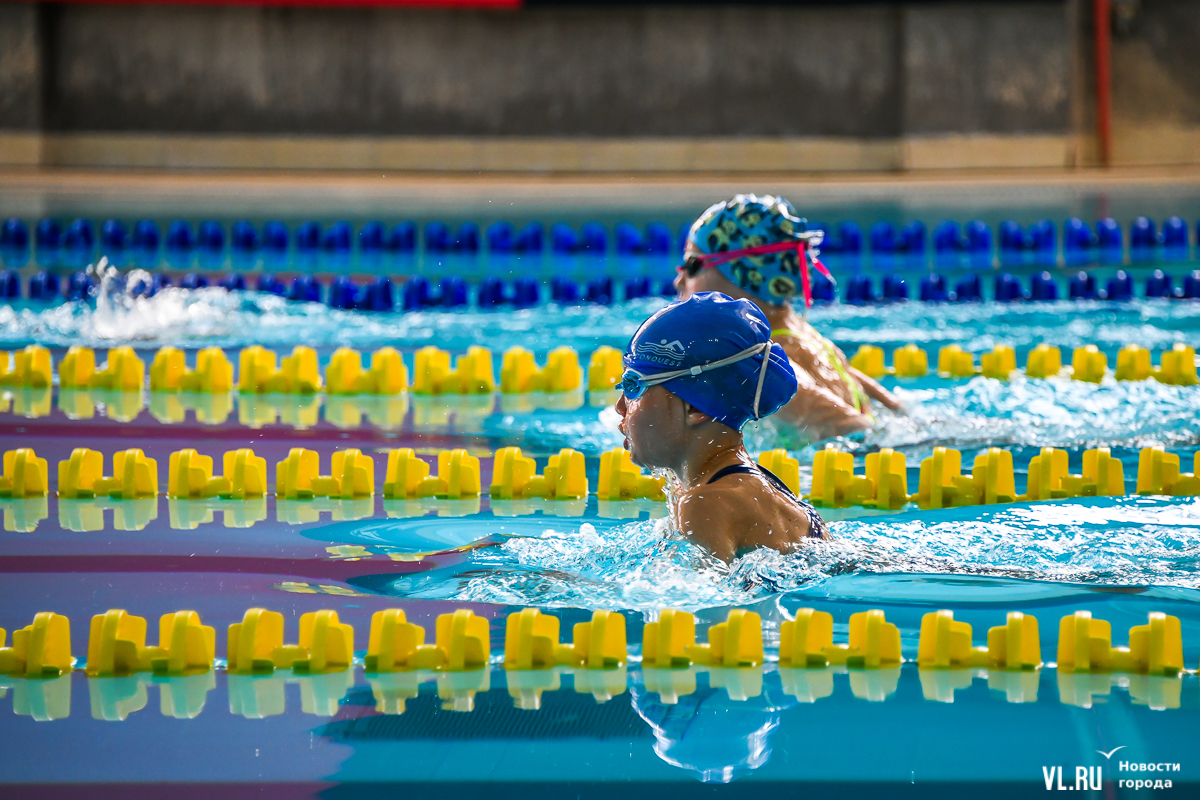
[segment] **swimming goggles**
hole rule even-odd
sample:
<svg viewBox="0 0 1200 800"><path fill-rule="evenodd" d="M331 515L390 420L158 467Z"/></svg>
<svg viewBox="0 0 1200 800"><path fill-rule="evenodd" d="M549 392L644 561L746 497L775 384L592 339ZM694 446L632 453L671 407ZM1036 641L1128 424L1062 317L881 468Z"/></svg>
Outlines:
<svg viewBox="0 0 1200 800"><path fill-rule="evenodd" d="M812 307L811 281L809 271L810 263L825 277L836 285L836 281L823 263L819 260L815 251L809 251L809 247L814 247L822 241L824 235L823 231L809 231L802 234L795 240L706 254L693 255L678 269L693 277L703 267L713 267L745 257L792 251L797 253L800 264L800 276L806 307Z"/></svg>
<svg viewBox="0 0 1200 800"><path fill-rule="evenodd" d="M756 389L753 407L753 419L759 419L759 404L767 370L773 341L769 340L745 349L732 356L702 365L649 375L644 374L632 368L627 368L616 388L621 391L628 400L636 400L650 387L684 376L698 376L704 372L726 366L762 353L763 358Z"/></svg>

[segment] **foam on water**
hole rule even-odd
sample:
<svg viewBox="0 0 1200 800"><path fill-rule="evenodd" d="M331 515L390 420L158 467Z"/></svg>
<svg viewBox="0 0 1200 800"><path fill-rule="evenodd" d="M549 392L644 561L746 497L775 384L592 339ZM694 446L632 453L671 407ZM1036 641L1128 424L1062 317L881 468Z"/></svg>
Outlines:
<svg viewBox="0 0 1200 800"><path fill-rule="evenodd" d="M808 543L798 552L787 556L772 550L757 550L727 565L672 532L664 519L614 525L585 523L577 528L534 521L503 521L508 537L501 545L474 551L467 564L396 579L373 589L401 596L516 605L653 610L668 607L695 609L752 603L773 594L804 590L806 594L820 593L822 585L847 575L886 576L922 574L989 576L1097 586L1173 586L1200 590L1200 500L1127 497L958 509L902 515L878 516L830 523L833 541Z"/></svg>

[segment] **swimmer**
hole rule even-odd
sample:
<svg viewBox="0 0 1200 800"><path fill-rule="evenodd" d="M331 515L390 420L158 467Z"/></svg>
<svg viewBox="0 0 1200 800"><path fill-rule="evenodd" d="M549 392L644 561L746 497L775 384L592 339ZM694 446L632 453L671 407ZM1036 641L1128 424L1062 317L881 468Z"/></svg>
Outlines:
<svg viewBox="0 0 1200 800"><path fill-rule="evenodd" d="M741 429L748 420L766 417L785 405L797 392L797 381L783 348L771 340L769 321L755 304L714 292L700 292L660 309L640 326L627 347L616 410L622 417L618 427L634 462L643 468L671 470L680 485L672 492L670 513L673 527L726 562L753 548L766 547L786 553L797 549L805 539L828 539L823 521L812 507L798 499L780 479L753 461L745 449Z"/></svg>
<svg viewBox="0 0 1200 800"><path fill-rule="evenodd" d="M807 260L823 235L818 231L808 231L786 200L770 196L738 195L731 200L710 206L692 225L675 285L681 300L698 292L715 291L755 303L768 319L772 338L780 343L792 363L800 387L794 399L781 410L778 418L806 431L815 440L866 430L872 426L871 400L893 411L902 410L898 399L872 379L850 366L843 352L814 329L791 305L798 293L807 306L810 299Z"/></svg>

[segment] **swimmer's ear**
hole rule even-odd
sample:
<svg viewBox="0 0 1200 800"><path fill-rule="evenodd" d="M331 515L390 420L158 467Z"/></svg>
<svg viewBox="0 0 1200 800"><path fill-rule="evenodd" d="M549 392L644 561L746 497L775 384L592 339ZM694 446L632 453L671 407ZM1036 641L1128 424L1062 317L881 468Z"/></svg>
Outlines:
<svg viewBox="0 0 1200 800"><path fill-rule="evenodd" d="M689 403L685 403L686 423L691 427L697 426L712 421L712 417L697 409Z"/></svg>

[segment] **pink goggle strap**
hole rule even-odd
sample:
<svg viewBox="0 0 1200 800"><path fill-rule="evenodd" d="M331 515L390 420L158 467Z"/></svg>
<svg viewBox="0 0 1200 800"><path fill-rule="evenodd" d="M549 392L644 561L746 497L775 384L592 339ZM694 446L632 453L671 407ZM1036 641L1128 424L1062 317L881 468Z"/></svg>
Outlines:
<svg viewBox="0 0 1200 800"><path fill-rule="evenodd" d="M830 272L816 256L808 253L806 240L798 240L794 242L782 242L696 256L703 267L713 267L748 256L763 255L796 250L800 261L800 275L806 309L812 306L811 283L809 269L809 261L825 277L836 284Z"/></svg>

